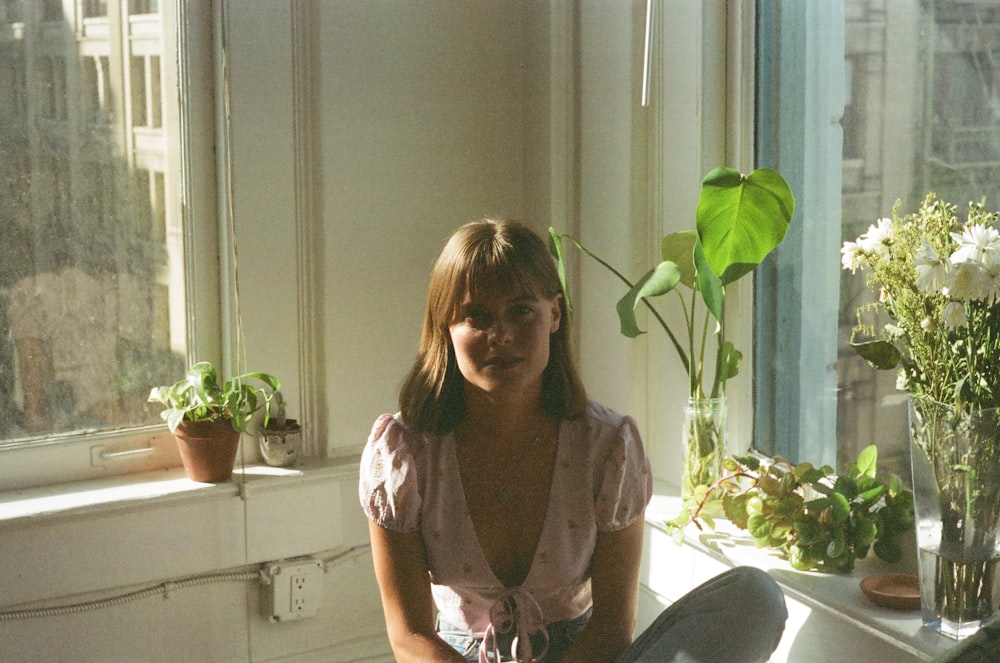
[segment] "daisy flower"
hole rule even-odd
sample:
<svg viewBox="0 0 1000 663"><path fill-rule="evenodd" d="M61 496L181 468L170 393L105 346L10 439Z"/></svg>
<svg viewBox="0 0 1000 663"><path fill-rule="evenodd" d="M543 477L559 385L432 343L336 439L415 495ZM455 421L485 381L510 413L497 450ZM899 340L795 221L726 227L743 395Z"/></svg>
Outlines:
<svg viewBox="0 0 1000 663"><path fill-rule="evenodd" d="M859 269L865 269L867 266L867 259L863 250L859 244L855 242L845 242L841 250L842 258L842 265L845 270L849 269L853 274Z"/></svg>
<svg viewBox="0 0 1000 663"><path fill-rule="evenodd" d="M915 257L915 263L917 274L916 283L917 287L927 294L936 294L940 293L945 284L950 270L951 264L949 260L941 258L930 243L924 239Z"/></svg>
<svg viewBox="0 0 1000 663"><path fill-rule="evenodd" d="M965 311L965 306L960 302L952 301L947 304L942 312L942 321L947 329L953 330L967 326L968 320Z"/></svg>
<svg viewBox="0 0 1000 663"><path fill-rule="evenodd" d="M989 262L995 262L1000 251L1000 233L994 227L978 224L965 226L961 233L951 233L952 239L957 243L959 248L954 251L951 257L952 263L956 264L968 262L984 263Z"/></svg>

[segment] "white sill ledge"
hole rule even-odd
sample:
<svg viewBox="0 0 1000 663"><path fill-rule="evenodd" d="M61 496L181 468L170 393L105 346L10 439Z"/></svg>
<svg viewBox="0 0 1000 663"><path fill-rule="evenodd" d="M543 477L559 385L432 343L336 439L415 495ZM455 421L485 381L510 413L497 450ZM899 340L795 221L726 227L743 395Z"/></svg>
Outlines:
<svg viewBox="0 0 1000 663"><path fill-rule="evenodd" d="M182 468L125 474L112 477L0 492L0 525L36 524L41 520L71 518L119 510L133 511L144 506L162 506L170 503L228 498L275 486L287 486L290 482L337 477L356 470L356 458L339 458L335 459L308 459L295 466L285 468L260 465L237 466L230 481L215 483L199 483L187 478Z"/></svg>
<svg viewBox="0 0 1000 663"><path fill-rule="evenodd" d="M338 549L357 540L365 520L356 506L357 460L347 459L310 459L290 469L256 465L236 469L231 481L212 484L189 481L181 468L152 471L43 487L0 492L0 529L3 533L4 553L0 558L0 603L13 607L148 584Z"/></svg>
<svg viewBox="0 0 1000 663"><path fill-rule="evenodd" d="M757 548L751 537L721 516L715 519L716 531L701 531L690 525L683 545L726 566L749 565L764 569L779 583L788 598L805 606L812 611L819 611L920 660L928 660L941 655L957 646L957 642L923 627L919 611L900 611L881 607L870 602L860 589L861 580L870 575L885 573L916 572L915 555L911 554L898 564L887 564L871 553L868 558L858 561L852 574L840 574L796 571L781 557L769 550ZM663 521L677 516L681 503L676 490L664 485L658 485L646 515L647 527L665 545L676 546L665 532Z"/></svg>

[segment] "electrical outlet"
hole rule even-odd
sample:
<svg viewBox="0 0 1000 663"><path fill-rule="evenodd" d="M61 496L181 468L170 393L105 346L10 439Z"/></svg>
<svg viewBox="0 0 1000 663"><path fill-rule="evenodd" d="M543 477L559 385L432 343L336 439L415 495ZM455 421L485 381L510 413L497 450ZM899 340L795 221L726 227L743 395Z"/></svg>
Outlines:
<svg viewBox="0 0 1000 663"><path fill-rule="evenodd" d="M271 583L263 586L261 606L263 614L273 622L294 620L317 615L322 594L323 566L319 560L308 558L273 562L266 565L265 572Z"/></svg>

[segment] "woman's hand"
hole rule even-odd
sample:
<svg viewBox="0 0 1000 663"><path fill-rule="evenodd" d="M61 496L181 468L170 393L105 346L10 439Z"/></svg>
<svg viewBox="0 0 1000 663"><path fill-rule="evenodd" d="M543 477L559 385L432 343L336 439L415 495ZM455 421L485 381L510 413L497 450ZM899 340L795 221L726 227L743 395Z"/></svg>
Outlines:
<svg viewBox="0 0 1000 663"><path fill-rule="evenodd" d="M593 611L591 619L568 648L561 663L606 663L614 660L631 643L635 626L638 593L639 573L643 540L644 519L640 519L622 530L611 532L599 532L592 561L592 583Z"/></svg>
<svg viewBox="0 0 1000 663"><path fill-rule="evenodd" d="M433 603L428 572L419 537L415 532L404 534L385 529L370 521L369 528L374 567L380 590L389 639L396 659L400 663L414 662L467 663L463 657L439 637L435 629Z"/></svg>

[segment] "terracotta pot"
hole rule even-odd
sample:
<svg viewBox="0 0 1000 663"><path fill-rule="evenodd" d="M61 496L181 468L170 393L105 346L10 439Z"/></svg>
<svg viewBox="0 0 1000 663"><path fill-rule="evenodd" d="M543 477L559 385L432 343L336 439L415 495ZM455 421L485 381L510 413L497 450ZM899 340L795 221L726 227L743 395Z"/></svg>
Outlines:
<svg viewBox="0 0 1000 663"><path fill-rule="evenodd" d="M184 421L179 425L174 434L187 476L194 481L215 483L229 480L232 476L240 435L231 425L228 420L194 422Z"/></svg>

